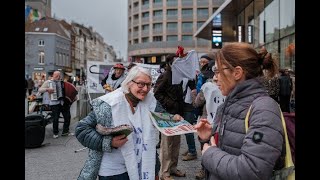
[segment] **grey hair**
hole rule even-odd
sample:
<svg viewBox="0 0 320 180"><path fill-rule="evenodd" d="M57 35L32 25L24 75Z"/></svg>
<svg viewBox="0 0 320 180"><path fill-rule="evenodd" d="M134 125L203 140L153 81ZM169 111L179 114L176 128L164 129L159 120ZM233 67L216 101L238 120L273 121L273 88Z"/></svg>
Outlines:
<svg viewBox="0 0 320 180"><path fill-rule="evenodd" d="M137 77L142 73L148 76L152 81L152 77L149 70L145 68L139 66L135 66L131 68L125 79L121 84L121 86L123 90L124 93L129 93L129 86L133 83L132 80L133 80Z"/></svg>

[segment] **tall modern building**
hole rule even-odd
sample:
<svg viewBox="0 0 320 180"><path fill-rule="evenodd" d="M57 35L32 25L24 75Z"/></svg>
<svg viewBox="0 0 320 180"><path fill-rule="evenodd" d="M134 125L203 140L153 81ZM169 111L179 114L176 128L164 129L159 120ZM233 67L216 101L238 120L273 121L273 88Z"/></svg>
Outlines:
<svg viewBox="0 0 320 180"><path fill-rule="evenodd" d="M201 27L213 12L218 9L220 5L225 1L221 0L128 0L128 51L129 61L136 62L141 62L149 64L158 64L165 61L165 56L171 53L175 53L179 45L184 47L185 51L196 50L199 56L205 53L212 51L212 41L194 37L193 35L199 27Z"/></svg>
<svg viewBox="0 0 320 180"><path fill-rule="evenodd" d="M273 57L279 61L278 64L281 69L291 69L295 71L295 0L225 0L224 2L197 31L194 35L196 37L208 40L212 38L212 25L211 21L217 16L221 16L222 37L223 45L235 41L248 43L258 50L263 46L271 53Z"/></svg>

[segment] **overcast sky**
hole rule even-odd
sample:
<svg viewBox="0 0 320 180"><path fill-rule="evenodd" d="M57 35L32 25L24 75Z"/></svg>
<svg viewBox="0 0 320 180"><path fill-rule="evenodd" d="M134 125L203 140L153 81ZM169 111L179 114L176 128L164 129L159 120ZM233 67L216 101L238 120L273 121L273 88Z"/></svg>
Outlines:
<svg viewBox="0 0 320 180"><path fill-rule="evenodd" d="M64 19L69 22L72 20L87 27L92 26L94 31L98 32L104 38L104 42L108 44L113 46L118 57L120 53L120 56L127 60L127 0L52 0L52 15L60 19Z"/></svg>

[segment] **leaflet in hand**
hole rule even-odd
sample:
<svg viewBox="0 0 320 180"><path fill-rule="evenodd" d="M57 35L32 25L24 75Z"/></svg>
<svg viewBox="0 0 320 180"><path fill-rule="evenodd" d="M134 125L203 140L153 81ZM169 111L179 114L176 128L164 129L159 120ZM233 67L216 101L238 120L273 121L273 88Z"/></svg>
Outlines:
<svg viewBox="0 0 320 180"><path fill-rule="evenodd" d="M118 126L110 128L105 127L99 124L97 124L96 127L96 129L100 134L105 135L109 135L116 136L124 134L126 136L128 136L133 130L133 129L130 125L126 124L125 124Z"/></svg>
<svg viewBox="0 0 320 180"><path fill-rule="evenodd" d="M152 112L150 111L149 115L155 127L162 133L167 136L181 135L182 134L192 133L196 132L193 125L188 122L189 121L183 120L177 121L172 119L173 115L168 113L164 113Z"/></svg>

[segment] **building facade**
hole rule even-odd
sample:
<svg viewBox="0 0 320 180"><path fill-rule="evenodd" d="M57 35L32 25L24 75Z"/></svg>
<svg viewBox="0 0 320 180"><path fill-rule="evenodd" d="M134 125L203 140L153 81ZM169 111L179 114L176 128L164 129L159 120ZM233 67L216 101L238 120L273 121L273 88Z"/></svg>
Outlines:
<svg viewBox="0 0 320 180"><path fill-rule="evenodd" d="M54 70L60 70L64 72L71 72L71 61L70 57L71 47L71 34L61 25L59 20L54 19L50 18L45 18L26 25L25 32L25 71L27 75L31 76L33 80L47 80L48 72Z"/></svg>
<svg viewBox="0 0 320 180"><path fill-rule="evenodd" d="M212 51L210 40L203 39L194 37L193 35L197 30L208 18L223 2L222 0L152 0L128 0L128 51L129 61L136 62L140 62L150 64L158 64L165 61L165 55L176 52L178 46L183 46L185 51L192 50L192 49L197 51L199 56L205 53Z"/></svg>
<svg viewBox="0 0 320 180"><path fill-rule="evenodd" d="M226 0L217 11L213 13L209 19L201 26L195 34L196 37L207 39L212 39L212 24L211 22L214 17L220 14L222 18L222 36L223 44L236 41L239 42L246 42L251 44L254 48L258 49L262 46L265 46L268 51L272 53L273 57L277 59L279 64L278 64L281 69L291 69L295 72L295 0Z"/></svg>

